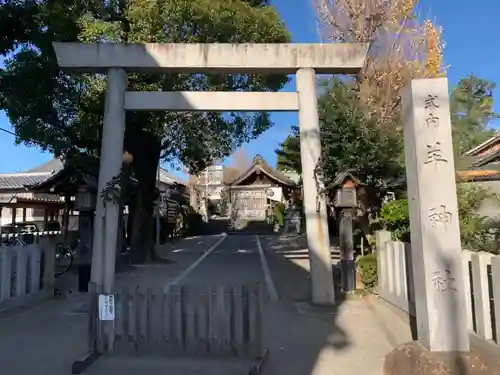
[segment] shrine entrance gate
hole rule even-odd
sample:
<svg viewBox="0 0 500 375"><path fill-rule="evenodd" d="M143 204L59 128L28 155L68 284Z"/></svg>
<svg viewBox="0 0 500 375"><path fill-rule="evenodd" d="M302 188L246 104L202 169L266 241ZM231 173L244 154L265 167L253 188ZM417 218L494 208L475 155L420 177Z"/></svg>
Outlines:
<svg viewBox="0 0 500 375"><path fill-rule="evenodd" d="M326 202L314 173L321 151L317 98L317 87L316 74L356 74L364 66L368 46L363 44L124 44L106 43L102 44L62 43L53 43L59 66L69 70L102 73L107 73L107 87L98 189L104 191L109 181L118 176L121 170L126 111L205 111L238 112L298 111L299 117L304 204L310 256L313 303L331 304L335 301L332 280L332 273L327 221ZM262 74L296 74L296 92L140 92L127 90L127 73L142 73L174 72L183 73ZM103 198L100 193L96 210L92 270L92 281L103 288L104 293L111 293L114 279L114 268L119 214L118 203L107 201L105 210ZM255 207L241 207L249 213L254 213Z"/></svg>

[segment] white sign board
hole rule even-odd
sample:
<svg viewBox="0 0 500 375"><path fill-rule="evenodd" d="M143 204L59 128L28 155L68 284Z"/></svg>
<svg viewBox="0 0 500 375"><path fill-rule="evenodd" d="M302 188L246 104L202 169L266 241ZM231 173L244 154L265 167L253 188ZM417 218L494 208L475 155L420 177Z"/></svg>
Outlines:
<svg viewBox="0 0 500 375"><path fill-rule="evenodd" d="M282 190L282 188L280 187L273 187L267 189L266 194L267 198L273 201L281 202L283 197Z"/></svg>
<svg viewBox="0 0 500 375"><path fill-rule="evenodd" d="M115 300L114 295L101 295L103 294L99 295L98 303L99 311L99 319L102 321L113 321L115 318Z"/></svg>

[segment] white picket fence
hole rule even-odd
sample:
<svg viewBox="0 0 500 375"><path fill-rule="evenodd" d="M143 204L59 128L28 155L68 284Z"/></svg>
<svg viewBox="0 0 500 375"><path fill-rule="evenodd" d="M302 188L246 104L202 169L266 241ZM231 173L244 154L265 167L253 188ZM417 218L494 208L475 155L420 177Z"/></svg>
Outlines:
<svg viewBox="0 0 500 375"><path fill-rule="evenodd" d="M54 288L55 253L54 255L56 237L52 233L49 237L38 236L37 235L35 243L25 246L0 246L0 311L17 307L21 307L53 295ZM49 233L44 233L45 236Z"/></svg>
<svg viewBox="0 0 500 375"><path fill-rule="evenodd" d="M495 256L489 253L481 252L474 252L463 250L462 255L463 269L465 284L467 323L469 330L485 340L489 340L500 346L500 255ZM397 241L390 240L390 232L380 230L377 234L377 247L378 280L377 291L380 297L415 317L415 298L413 281L410 244Z"/></svg>

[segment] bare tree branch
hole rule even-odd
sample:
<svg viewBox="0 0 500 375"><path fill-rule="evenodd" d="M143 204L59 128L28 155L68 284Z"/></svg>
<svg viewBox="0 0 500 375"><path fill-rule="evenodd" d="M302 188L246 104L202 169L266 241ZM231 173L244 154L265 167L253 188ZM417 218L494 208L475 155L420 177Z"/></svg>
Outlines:
<svg viewBox="0 0 500 375"><path fill-rule="evenodd" d="M365 43L370 44L366 65L356 77L361 99L366 104L367 115L376 117L382 127L394 127L400 114L400 91L413 79L418 78L442 76L446 70L442 61L442 53L444 46L441 40L441 29L429 20L419 21L414 11L419 0L312 0L317 12L321 40L332 42Z"/></svg>

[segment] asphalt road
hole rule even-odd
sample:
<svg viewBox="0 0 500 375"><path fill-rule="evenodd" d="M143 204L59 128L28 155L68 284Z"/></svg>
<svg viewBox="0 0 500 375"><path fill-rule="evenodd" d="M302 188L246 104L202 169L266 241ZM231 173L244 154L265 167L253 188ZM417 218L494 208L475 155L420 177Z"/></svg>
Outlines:
<svg viewBox="0 0 500 375"><path fill-rule="evenodd" d="M66 298L59 300L49 300L31 308L0 315L0 374L10 375L19 374L50 375L69 375L72 362L86 354L87 337L87 317L85 308L88 300L85 296L75 292L70 294L65 293ZM255 236L228 236L220 245L183 279L181 283L198 284L245 284L263 280L263 276ZM126 359L109 357L100 359L88 368L85 373L91 375L118 374L122 375L157 374L190 375L194 374L241 375L247 374L250 364L248 359L240 361L222 361L190 358L176 360L137 358ZM116 284L165 285L180 275L204 253L220 240L221 236L200 236L182 240L170 246L165 252L175 263L137 266L134 270L117 275ZM72 290L73 283L66 288Z"/></svg>
<svg viewBox="0 0 500 375"><path fill-rule="evenodd" d="M228 235L224 241L178 284L181 285L244 285L253 284L258 282L265 283L255 235Z"/></svg>

